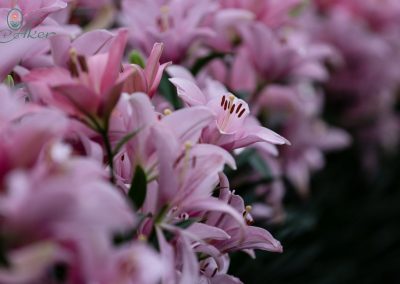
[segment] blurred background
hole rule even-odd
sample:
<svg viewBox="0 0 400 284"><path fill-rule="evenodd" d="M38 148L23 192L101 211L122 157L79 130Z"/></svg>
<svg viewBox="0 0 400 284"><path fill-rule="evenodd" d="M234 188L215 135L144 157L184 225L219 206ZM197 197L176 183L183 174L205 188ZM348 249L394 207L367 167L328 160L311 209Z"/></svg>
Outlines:
<svg viewBox="0 0 400 284"><path fill-rule="evenodd" d="M284 202L288 218L281 224L274 226L267 226L285 248L281 255L257 253L257 260L252 260L247 254L239 253L232 257L231 271L240 277L244 283L304 283L315 284L358 283L398 283L400 276L399 266L400 258L400 156L396 155L384 157L377 172L373 175L368 175L362 168L358 160L357 149L353 147L345 151L327 156L327 167L312 178L312 193L307 200L299 199L297 194L289 190Z"/></svg>

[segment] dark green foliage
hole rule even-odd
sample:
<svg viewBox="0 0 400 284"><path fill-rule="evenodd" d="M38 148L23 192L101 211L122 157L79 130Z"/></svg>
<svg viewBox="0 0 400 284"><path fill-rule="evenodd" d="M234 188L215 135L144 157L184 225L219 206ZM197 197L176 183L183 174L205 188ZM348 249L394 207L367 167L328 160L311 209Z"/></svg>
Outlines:
<svg viewBox="0 0 400 284"><path fill-rule="evenodd" d="M133 177L131 186L128 194L130 199L135 207L137 208L141 208L145 200L147 192L147 179L146 174L143 169L139 166L136 167L136 168L134 177Z"/></svg>
<svg viewBox="0 0 400 284"><path fill-rule="evenodd" d="M169 80L170 77L165 73L164 73L161 80L159 87L159 91L162 96L170 102L175 109L179 109L182 107L182 103L177 94L176 88Z"/></svg>
<svg viewBox="0 0 400 284"><path fill-rule="evenodd" d="M268 228L284 245L284 253L279 255L260 251L255 261L238 252L232 259L231 272L242 279L243 283L298 284L328 284L359 283L364 284L398 283L400 276L399 266L400 258L400 156L388 158L382 163L377 175L368 175L360 164L355 149L329 156L326 169L315 176L312 187L312 192L308 200L300 200L293 190L289 190L285 203L288 214L286 222L282 225Z"/></svg>
<svg viewBox="0 0 400 284"><path fill-rule="evenodd" d="M216 53L212 53L202 58L198 59L191 69L192 74L196 75L207 65L212 61L215 59L221 59L227 55L227 53L223 53L215 52Z"/></svg>

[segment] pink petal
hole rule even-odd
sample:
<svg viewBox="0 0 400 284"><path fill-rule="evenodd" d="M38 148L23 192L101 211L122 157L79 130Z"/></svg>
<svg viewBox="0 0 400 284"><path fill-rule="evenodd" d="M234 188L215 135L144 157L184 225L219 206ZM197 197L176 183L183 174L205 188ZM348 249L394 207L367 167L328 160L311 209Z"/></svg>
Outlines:
<svg viewBox="0 0 400 284"><path fill-rule="evenodd" d="M204 105L206 104L206 97L196 84L192 82L185 79L177 78L171 78L170 80L175 86L177 88L178 96L182 98L189 106Z"/></svg>
<svg viewBox="0 0 400 284"><path fill-rule="evenodd" d="M183 143L190 141L196 144L199 140L202 130L214 120L214 115L210 112L208 108L199 106L200 107L195 107L182 109L164 117L162 121L168 126Z"/></svg>

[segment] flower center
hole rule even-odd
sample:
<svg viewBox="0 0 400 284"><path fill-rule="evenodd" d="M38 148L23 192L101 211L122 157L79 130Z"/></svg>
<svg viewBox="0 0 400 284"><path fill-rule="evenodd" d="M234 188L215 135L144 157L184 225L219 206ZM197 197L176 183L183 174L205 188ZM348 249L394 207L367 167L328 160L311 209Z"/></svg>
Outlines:
<svg viewBox="0 0 400 284"><path fill-rule="evenodd" d="M81 55L78 55L76 49L72 48L71 48L69 52L70 54L69 69L72 77L80 77L80 75L84 73L88 73L88 67L87 62L85 57Z"/></svg>
<svg viewBox="0 0 400 284"><path fill-rule="evenodd" d="M236 120L244 118L244 115L246 111L246 109L243 101L239 100L233 95L232 94L227 97L226 95L222 96L220 104L221 110L223 114L219 119L219 125L221 129L222 130L226 130L230 124L231 120Z"/></svg>
<svg viewBox="0 0 400 284"><path fill-rule="evenodd" d="M170 29L173 25L173 20L171 16L170 15L170 10L169 6L165 5L160 8L160 16L157 21L158 25L159 28L161 32L164 32Z"/></svg>

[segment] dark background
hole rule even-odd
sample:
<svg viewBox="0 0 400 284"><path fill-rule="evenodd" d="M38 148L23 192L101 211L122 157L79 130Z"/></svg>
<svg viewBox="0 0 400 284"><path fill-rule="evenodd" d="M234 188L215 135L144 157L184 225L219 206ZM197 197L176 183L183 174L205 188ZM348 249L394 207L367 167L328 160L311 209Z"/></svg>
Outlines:
<svg viewBox="0 0 400 284"><path fill-rule="evenodd" d="M363 284L400 283L400 155L388 155L380 160L380 165L373 173L365 171L360 161L361 152L355 146L345 151L328 155L325 169L313 176L311 194L307 200L301 199L289 185L285 203L287 218L282 225L266 226L282 244L285 250L281 255L267 252L257 252L257 259L253 260L244 253L233 254L230 272L247 284L255 283L282 284L337 284L342 283Z"/></svg>

